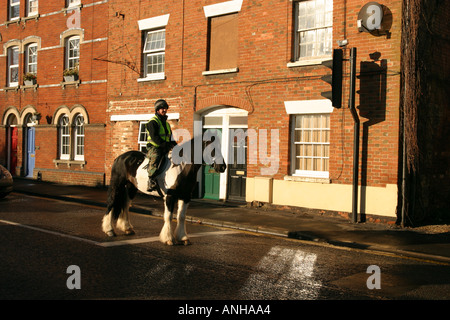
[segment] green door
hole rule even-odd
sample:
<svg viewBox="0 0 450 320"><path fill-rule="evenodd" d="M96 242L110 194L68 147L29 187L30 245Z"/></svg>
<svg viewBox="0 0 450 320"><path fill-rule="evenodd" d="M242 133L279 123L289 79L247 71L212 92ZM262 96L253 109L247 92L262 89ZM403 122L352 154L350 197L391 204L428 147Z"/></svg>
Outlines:
<svg viewBox="0 0 450 320"><path fill-rule="evenodd" d="M220 184L220 174L215 172L213 168L206 164L203 168L203 198L208 199L219 200ZM209 130L214 130L221 141L222 133L221 129L206 129ZM206 130L202 131L205 132Z"/></svg>

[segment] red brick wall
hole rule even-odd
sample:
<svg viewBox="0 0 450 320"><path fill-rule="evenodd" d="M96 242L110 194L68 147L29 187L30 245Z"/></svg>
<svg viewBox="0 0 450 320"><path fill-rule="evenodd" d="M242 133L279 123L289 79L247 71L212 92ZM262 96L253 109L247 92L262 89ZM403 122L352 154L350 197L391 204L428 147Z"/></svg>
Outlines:
<svg viewBox="0 0 450 320"><path fill-rule="evenodd" d="M223 75L203 76L207 61L207 23L202 6L223 2L194 0L184 2L176 1L148 1L132 2L120 0L112 0L110 4L109 25L109 59L117 61L136 63L135 71L123 64L113 63L109 65L108 92L110 101L108 114L150 113L155 99L164 98L172 101L172 112L180 112L180 127L192 130L193 114L213 105L221 104L242 108L249 111L248 127L255 129L280 129L280 158L279 171L274 177L281 180L289 172L291 151L289 147L290 121L284 107L284 101L322 99L320 92L329 90L328 85L319 78L329 70L321 66L286 67L291 58L293 2L289 1L244 1L238 16L238 64L239 72ZM364 185L377 186L396 184L398 180L400 52L401 0L390 0L383 2L393 16L389 35L379 36L357 32L357 15L364 3L354 0L334 0L333 46L337 47L336 40L349 39L349 46L358 48L356 90L364 89L362 102L356 93L356 105L361 114L361 133L360 176ZM331 139L330 178L332 182L350 184L352 180L353 135L353 120L347 107L349 65L347 61L344 65L345 81L343 96L343 108L334 110L331 120ZM141 33L138 28L138 20L157 16L170 13L169 23L166 27L166 81L138 82L141 63ZM115 146L120 136L116 123L111 129L110 153L106 158L107 168L112 162L113 158L123 150L123 145ZM382 64L388 68L384 77L360 74L362 68L380 68ZM248 176L252 177L259 174L261 166L248 164ZM369 55L380 52L379 60L375 61ZM137 148L137 135L132 144ZM345 50L345 58L349 59L349 51ZM115 12L120 12L124 16L115 16ZM382 93L371 94L371 87L376 92ZM136 99L141 102L131 106Z"/></svg>
<svg viewBox="0 0 450 320"><path fill-rule="evenodd" d="M171 105L171 112L180 112L179 127L192 130L194 114L214 105L222 104L249 110L248 127L254 129L279 129L280 164L275 178L280 179L290 171L290 150L289 145L290 123L283 101L321 99L320 92L328 90L328 85L319 78L329 70L321 66L287 67L292 51L292 1L244 1L238 16L238 72L224 75L203 76L207 62L207 23L202 6L224 2L220 0L164 1L147 0L139 1L112 0L105 4L89 6L96 1L83 1L81 20L85 43L81 45L80 66L81 86L77 87L44 86L58 84L62 81L63 48L52 48L59 46L61 33L67 29L66 23L69 16L61 12L48 16L44 14L59 12L64 4L52 1L39 3L40 19L0 26L2 37L0 44L0 68L6 69L6 57L2 46L11 39L22 40L29 36L40 36L43 50L39 51L38 80L40 87L36 90L0 92L0 115L11 105L20 112L28 105L34 106L43 117L36 129L36 168L41 168L50 179L69 181L68 171L93 175L104 173L108 176L113 159L125 149L137 149L138 121L110 123L110 115L153 113L153 102L159 98L166 98ZM358 47L357 84L356 105L361 116L361 136L360 175L363 185L378 186L397 183L398 176L399 126L400 42L401 0L388 0L383 3L393 16L389 36L376 36L358 32L356 22L358 13L364 3L354 0L334 0L333 46L340 39L349 39L349 47ZM55 119L47 126L46 116L52 117L60 106L71 108L79 103L88 111L90 126L86 126L86 166L56 167L53 161L57 156L57 130L54 124ZM348 71L345 71L343 108L332 112L331 127L330 178L332 182L349 184L352 180L353 120L346 106L348 97ZM170 13L169 23L166 28L166 79L161 81L139 82L141 63L141 34L136 21ZM382 65L388 67L384 79L374 75L360 74L361 69L367 70ZM259 175L261 166L248 164L248 177ZM6 163L5 142L1 137L0 162ZM7 20L7 5L0 8L0 22ZM0 73L0 87L6 85L5 73ZM374 61L370 55L379 51L379 60ZM107 83L85 83L108 79ZM344 70L350 70L346 62Z"/></svg>
<svg viewBox="0 0 450 320"><path fill-rule="evenodd" d="M358 51L357 68L358 78L356 82L356 106L360 116L361 124L361 138L360 142L361 148L360 176L364 185L382 186L387 183L397 184L399 156L399 123L400 87L400 67L401 17L401 1L387 1L382 4L389 9L383 19L387 22L390 18L392 22L388 35L375 36L364 32L358 32L356 26L356 17L362 5L359 1L347 1L347 22L346 26L347 38L351 46L356 46ZM352 120L349 113L345 113L345 140L344 149L346 155L352 157ZM386 72L381 76L376 73L378 68L385 68ZM339 38L344 37L344 30L336 30ZM351 171L350 167L344 165L347 171ZM343 91L348 95L348 89ZM344 179L349 182L349 177ZM374 56L379 58L374 60Z"/></svg>
<svg viewBox="0 0 450 320"><path fill-rule="evenodd" d="M80 12L80 27L83 31L80 49L80 85L62 87L64 62L64 49L61 45L61 37L68 29L67 20L72 18L73 12L63 13L64 1L39 1L39 19L24 20L25 12L25 1L21 0L21 22L0 26L1 39L0 46L0 68L6 71L7 63L3 45L13 39L23 41L31 36L40 37L40 49L38 53L38 69L37 74L39 87L35 90L31 89L0 92L0 116L9 107L16 108L21 115L26 107L32 106L43 116L36 127L36 159L34 176L41 172L43 180L47 180L68 183L94 185L103 184L105 167L105 126L107 99L107 62L97 60L107 57L108 3L96 4L95 0L82 1L83 5ZM58 109L65 106L70 109L80 105L86 110L88 117L85 129L85 166L75 164L70 166L64 165L55 166L54 160L58 158L56 120L54 116ZM2 129L0 162L6 163L6 142ZM7 20L7 3L0 8L0 23ZM20 66L20 86L24 68L24 53L19 54ZM5 72L0 72L0 88L5 88L7 81ZM23 165L22 144L19 143L18 167ZM24 136L19 133L21 142Z"/></svg>

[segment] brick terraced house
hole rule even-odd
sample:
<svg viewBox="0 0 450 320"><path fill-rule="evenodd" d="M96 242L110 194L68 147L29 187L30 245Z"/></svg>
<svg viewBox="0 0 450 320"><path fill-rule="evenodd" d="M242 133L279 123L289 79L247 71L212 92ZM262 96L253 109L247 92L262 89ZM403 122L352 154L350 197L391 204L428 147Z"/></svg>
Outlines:
<svg viewBox="0 0 450 320"><path fill-rule="evenodd" d="M105 134L105 122L107 102L107 64L94 59L107 51L108 8L107 1L83 0L57 0L49 1L27 0L8 0L3 3L0 9L0 84L0 119L1 123L0 146L0 161L15 175L42 179L42 180L89 185L104 185L106 135ZM73 79L63 77L68 73L72 73Z"/></svg>
<svg viewBox="0 0 450 320"><path fill-rule="evenodd" d="M359 73L357 104L362 119L361 208L361 212L384 216L396 217L399 171L399 132L401 19L392 19L401 15L401 1L385 1L384 29L377 34L358 31L357 21L361 1L320 0L304 1L149 1L133 2L114 0L110 3L108 54L109 65L108 90L108 123L107 174L114 157L144 141L143 125L153 113L153 102L164 97L170 105L169 116L178 128L188 129L193 137L210 128L221 133L223 153L231 164L224 174L213 176L205 169L200 180L200 196L216 199L232 199L336 211L352 212L353 119L347 107L349 71L344 71L343 108L332 108L331 101L322 97L321 92L330 90L329 85L320 78L331 71L321 63L332 58L333 48L338 48L337 41L347 39L350 46L358 47L357 69ZM246 149L246 161L236 162L240 147ZM238 132L247 132L246 144L239 143ZM344 49L344 58L348 59L350 50ZM344 61L344 70L349 70L349 63Z"/></svg>
<svg viewBox="0 0 450 320"><path fill-rule="evenodd" d="M387 0L379 3L354 0L260 1L238 0L158 0L52 1L10 0L0 11L1 61L3 87L0 99L0 161L16 174L45 180L92 185L108 184L112 162L119 154L132 149L145 150L146 136L144 126L154 113L154 102L162 97L170 104L169 119L179 141L191 137L202 137L208 129L221 138L222 151L229 165L225 174L213 174L206 166L198 176L199 186L195 196L203 198L316 209L350 214L353 204L353 162L355 121L348 106L350 94L350 50L357 48L355 108L360 123L357 210L360 214L395 220L400 216L404 160L403 156L402 93L402 36L406 0ZM336 108L321 93L331 90L330 85L321 78L332 71L321 63L332 58L334 48L343 51L342 108ZM72 66L79 68L79 81L64 82L62 71ZM24 85L23 74L29 71L37 73L37 84ZM35 151L27 151L27 145L33 142Z"/></svg>

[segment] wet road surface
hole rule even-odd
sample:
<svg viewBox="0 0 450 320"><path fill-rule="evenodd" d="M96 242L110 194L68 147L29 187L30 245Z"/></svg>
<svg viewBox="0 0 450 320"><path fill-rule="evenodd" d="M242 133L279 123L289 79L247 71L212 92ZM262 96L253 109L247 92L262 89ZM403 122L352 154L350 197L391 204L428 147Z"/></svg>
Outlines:
<svg viewBox="0 0 450 320"><path fill-rule="evenodd" d="M101 222L104 212L104 208L20 195L14 193L0 202L0 239L1 243L0 286L0 299L100 299L201 300L322 300L361 299L450 299L450 275L448 265L417 259L407 259L393 254L371 253L349 248L336 248L331 246L196 224L188 224L187 230L193 244L189 246L166 246L159 242L158 235L163 223L162 219L140 214L131 214L131 221L136 232L136 236L126 236L120 233L114 238L107 238L101 230ZM378 266L380 271L378 279L366 271L371 266ZM380 289L369 289L368 285L380 282Z"/></svg>

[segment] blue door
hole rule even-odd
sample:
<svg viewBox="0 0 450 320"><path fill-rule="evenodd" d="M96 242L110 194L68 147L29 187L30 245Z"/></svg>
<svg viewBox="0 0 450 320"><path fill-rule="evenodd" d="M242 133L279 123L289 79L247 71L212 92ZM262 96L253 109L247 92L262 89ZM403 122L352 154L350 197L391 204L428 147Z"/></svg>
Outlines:
<svg viewBox="0 0 450 320"><path fill-rule="evenodd" d="M33 176L33 172L35 165L35 128L33 127L28 127L27 130L27 171L26 175L27 177L31 177Z"/></svg>

